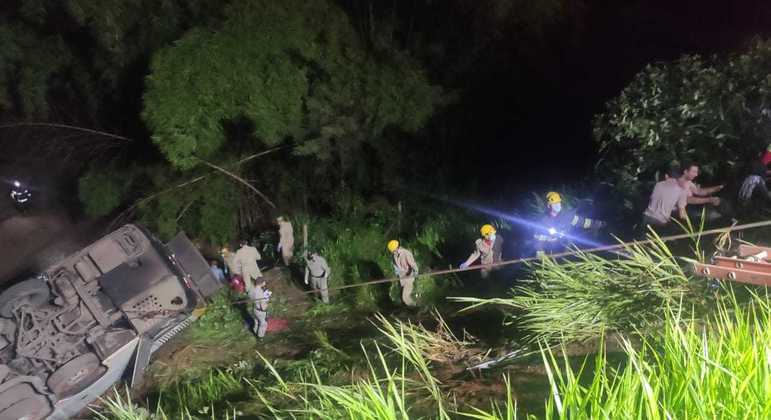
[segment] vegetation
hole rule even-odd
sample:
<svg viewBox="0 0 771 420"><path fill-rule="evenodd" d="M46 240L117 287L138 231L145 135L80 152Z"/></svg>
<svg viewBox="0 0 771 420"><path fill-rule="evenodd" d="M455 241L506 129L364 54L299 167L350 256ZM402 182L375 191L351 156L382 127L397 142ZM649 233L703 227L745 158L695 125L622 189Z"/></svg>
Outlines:
<svg viewBox="0 0 771 420"><path fill-rule="evenodd" d="M332 218L313 218L308 221L312 247L327 259L332 273L329 283L331 288L394 276L391 258L385 247L389 239L398 239L402 246L412 251L422 272L446 264L449 256L440 252L450 237L455 242L473 243L474 232L478 229L475 218L464 212L446 208L443 215L437 216L433 211L433 207L409 202L404 206L404 213L400 214L396 207L374 208L365 207L361 201L352 201L342 205ZM389 285L374 285L343 290L340 294L343 299L362 309L376 310L388 300L401 304L400 286L397 282ZM450 276L436 277L419 277L414 290L420 305L426 306L437 305L457 284L457 278Z"/></svg>
<svg viewBox="0 0 771 420"><path fill-rule="evenodd" d="M560 358L548 349L542 349L541 354L552 392L544 394L545 418L689 418L766 418L770 412L765 396L771 370L766 362L766 350L771 344L771 306L766 296L752 295L748 305L741 305L730 289L723 289L727 297L705 321L700 321L693 311L684 306L671 307L666 313L660 328L639 336L636 345L628 338L621 338L624 360L614 362L602 346L596 356L588 359L577 368L569 361L564 347ZM467 350L470 342L457 339L443 326L435 333L421 327L379 316L376 325L381 334L381 341L361 346L364 371L349 368L343 376L322 373L312 362L294 373L290 381L282 373L283 369L264 359L254 371L247 364L211 373L204 379L180 384L177 392L165 392L155 408L156 418L222 418L226 415L249 416L253 411L279 418L360 418L374 419L435 418L514 419L519 416L516 397L508 378L503 377L505 394L492 396L487 408L475 408L452 398L452 389L436 378L437 370L443 364L465 363L471 359L448 360L438 357L446 352L433 344L442 341L442 346ZM99 419L146 419L148 412L118 393L106 399ZM240 395L235 401L226 397Z"/></svg>
<svg viewBox="0 0 771 420"><path fill-rule="evenodd" d="M589 418L604 419L627 418L665 419L678 418L768 418L771 412L766 396L771 375L767 351L771 343L771 308L766 297L754 296L749 305L744 308L735 300L717 306L717 311L704 322L692 318L688 309L671 308L660 332L644 339L639 348L624 340L624 350L629 358L625 365L618 367L611 364L603 351L599 352L590 371L573 371L569 365L559 363L549 351L544 351L544 361L549 368L553 391L547 404L547 419Z"/></svg>
<svg viewBox="0 0 771 420"><path fill-rule="evenodd" d="M594 127L595 138L602 150L602 159L599 166L601 174L625 197L627 209L637 208L638 197L647 196L654 181L654 173L660 173L673 163L684 163L687 159L699 162L706 178L726 180L734 176L767 145L771 130L771 111L768 107L771 97L771 81L768 77L771 66L771 43L758 41L748 50L723 58L713 57L685 56L671 63L659 63L646 66L622 92L619 96L608 103L606 112L595 118Z"/></svg>
<svg viewBox="0 0 771 420"><path fill-rule="evenodd" d="M571 342L595 338L608 331L647 331L657 328L666 317L667 309L681 304L690 308L703 308L710 303L707 283L701 280L695 281L684 271L682 259L674 255L666 244L653 234L651 243L630 245L620 250L623 255L619 257L580 252L568 260L547 258L531 265L525 285L515 287L509 297L491 299L459 298L455 300L472 303L472 307L492 304L514 309L516 324L522 329L529 343L562 341ZM698 237L693 247L697 258L700 258Z"/></svg>

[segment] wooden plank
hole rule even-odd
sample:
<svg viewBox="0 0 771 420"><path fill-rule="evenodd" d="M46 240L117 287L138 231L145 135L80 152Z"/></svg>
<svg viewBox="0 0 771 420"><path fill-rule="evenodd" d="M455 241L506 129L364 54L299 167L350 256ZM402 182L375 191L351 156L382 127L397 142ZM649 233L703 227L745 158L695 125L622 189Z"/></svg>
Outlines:
<svg viewBox="0 0 771 420"><path fill-rule="evenodd" d="M723 257L719 256L714 258L714 265L731 269L737 269L771 274L771 264L764 262L759 262Z"/></svg>
<svg viewBox="0 0 771 420"><path fill-rule="evenodd" d="M704 277L750 284L765 286L771 286L771 274L717 266L698 263L694 263L694 272L698 275Z"/></svg>

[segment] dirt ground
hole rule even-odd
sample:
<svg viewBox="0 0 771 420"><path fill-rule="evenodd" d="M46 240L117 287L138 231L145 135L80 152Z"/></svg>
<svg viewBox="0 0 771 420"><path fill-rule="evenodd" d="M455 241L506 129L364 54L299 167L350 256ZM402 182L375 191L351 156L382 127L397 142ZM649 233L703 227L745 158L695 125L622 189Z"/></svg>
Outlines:
<svg viewBox="0 0 771 420"><path fill-rule="evenodd" d="M305 350L285 337L296 334L297 322L313 304L311 297L303 291L296 282L292 280L289 271L282 267L263 271L269 290L273 291L272 304L276 314L271 316L288 321L288 329L280 332L269 332L265 339L259 341L250 330L249 319L244 319L243 339L230 342L204 344L192 342L186 334L180 334L168 342L152 356L148 379L143 386L143 392L155 385L168 383L193 369L200 369L210 367L223 367L234 361L257 357L257 352L268 358L292 359Z"/></svg>
<svg viewBox="0 0 771 420"><path fill-rule="evenodd" d="M39 272L58 260L88 244L100 234L97 228L98 222L84 220L67 208L71 193L64 193L63 181L57 179L57 172L34 171L27 167L20 167L6 164L0 167L0 286ZM23 214L15 209L9 196L11 183L17 178L29 185L33 193L33 206Z"/></svg>

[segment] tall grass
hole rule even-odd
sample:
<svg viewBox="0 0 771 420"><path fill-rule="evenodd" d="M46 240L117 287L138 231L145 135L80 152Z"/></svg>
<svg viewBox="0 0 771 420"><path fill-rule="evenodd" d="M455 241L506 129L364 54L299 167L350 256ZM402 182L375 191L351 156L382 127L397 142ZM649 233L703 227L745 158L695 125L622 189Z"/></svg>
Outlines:
<svg viewBox="0 0 771 420"><path fill-rule="evenodd" d="M307 380L289 383L284 381L273 366L265 359L265 364L274 375L277 384L266 389L254 385L254 392L258 393L272 415L278 418L387 419L421 418L416 414L422 404L430 414L426 413L427 418L450 419L444 396L430 369L430 362L425 359L419 329L408 326L400 322L392 322L380 315L377 327L386 337L385 347L375 342L369 350L362 345L362 352L368 368L368 375L352 380L350 385L335 386L326 384L323 378L313 368ZM399 356L396 362L390 362L388 356L391 352Z"/></svg>
<svg viewBox="0 0 771 420"><path fill-rule="evenodd" d="M682 312L668 311L661 334L643 339L640 349L634 348L628 340L623 343L629 361L622 367L613 366L602 351L598 354L591 372L573 371L567 361L559 363L550 351L544 351L544 361L548 369L553 391L546 405L546 419L573 419L577 418L610 419L638 418L653 419L705 418L722 419L771 419L771 399L767 398L771 390L771 309L767 299L755 296L749 306L741 308L734 298L729 305L719 304L716 313L705 322L683 318Z"/></svg>
<svg viewBox="0 0 771 420"><path fill-rule="evenodd" d="M162 407L160 401L156 406L155 412L151 414L148 410L140 406L132 401L128 387L126 387L123 394L115 387L112 396L104 397L100 399L101 407L98 409L94 407L89 408L93 414L93 418L97 420L202 420L206 419L215 420L237 420L238 414L235 409L216 411L213 406L207 406L196 411L192 410L188 407L183 407L179 412L172 414L168 414Z"/></svg>
<svg viewBox="0 0 771 420"><path fill-rule="evenodd" d="M719 303L715 312L705 321L699 321L690 308L666 311L661 328L633 345L629 339L622 339L625 358L622 362L612 362L602 347L594 359L589 359L579 368L573 368L565 351L561 359L545 347L541 352L551 388L549 395L544 395L545 419L628 419L729 418L760 419L771 418L771 354L771 307L767 297L755 296L746 307L741 307L728 291L730 306ZM271 363L262 359L273 380L242 378L248 394L259 399L261 416L270 418L378 420L435 419L465 418L483 420L513 420L518 418L517 403L509 379L504 376L507 392L487 409L471 408L450 397L450 392L435 374L435 360L436 345L446 339L453 345L469 345L466 340L432 336L430 331L420 326L378 317L376 327L386 340L361 349L367 368L365 375L350 377L350 384L333 384L312 366L304 377L291 381L285 380ZM238 413L233 409L217 408L217 400L228 396L223 393L199 399L209 401L205 408L189 406L170 415L157 407L153 419L230 418ZM99 419L146 420L149 415L119 395L104 400L106 414L99 414ZM195 401L194 392L185 392L188 401ZM181 395L166 394L165 399Z"/></svg>
<svg viewBox="0 0 771 420"><path fill-rule="evenodd" d="M461 298L454 299L462 302L471 303L471 307L494 304L515 310L517 325L527 334L527 338L531 343L556 340L577 341L598 337L602 332L612 330L625 331L644 330L660 324L666 316L666 308L682 304L688 306L700 306L707 302L707 284L704 280L691 281L691 277L683 269L679 260L657 236L652 244L628 245L624 250L628 257L612 259L595 254L579 252L572 259L558 261L548 258L530 265L530 275L523 285L514 288L510 297L491 299Z"/></svg>

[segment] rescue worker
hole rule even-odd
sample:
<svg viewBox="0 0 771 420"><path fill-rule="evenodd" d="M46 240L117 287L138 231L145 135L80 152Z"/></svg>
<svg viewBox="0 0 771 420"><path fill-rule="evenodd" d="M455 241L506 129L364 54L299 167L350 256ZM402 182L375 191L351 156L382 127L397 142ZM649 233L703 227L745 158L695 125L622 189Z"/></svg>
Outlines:
<svg viewBox="0 0 771 420"><path fill-rule="evenodd" d="M282 259L287 268L292 261L294 249L294 236L292 224L282 216L279 216L276 220L279 227L279 243L276 250L281 253Z"/></svg>
<svg viewBox="0 0 771 420"><path fill-rule="evenodd" d="M224 265L225 269L225 273L228 278L238 274L238 268L235 263L235 254L231 252L228 246L223 246L220 252Z"/></svg>
<svg viewBox="0 0 771 420"><path fill-rule="evenodd" d="M564 241L573 229L597 230L606 226L605 222L588 218L578 215L576 211L562 208L562 200L559 193L553 191L547 193L546 197L547 205L547 213L542 219L534 235L536 252L536 256L542 256L547 252L557 252L563 249L565 245Z"/></svg>
<svg viewBox="0 0 771 420"><path fill-rule="evenodd" d="M665 175L663 180L657 183L654 187L648 206L643 214L643 226L649 225L657 227L669 226L673 211L677 210L677 216L681 219L686 220L686 208L687 200L686 183L680 177L678 168L671 168Z"/></svg>
<svg viewBox="0 0 771 420"><path fill-rule="evenodd" d="M476 260L481 258L481 264L485 265L500 262L502 252L503 238L497 234L496 230L491 224L486 224L481 227L480 232L482 237L475 242L475 249L465 262L460 265L460 268L466 268L475 262ZM482 268L480 274L482 278L487 278L492 268Z"/></svg>
<svg viewBox="0 0 771 420"><path fill-rule="evenodd" d="M704 188L693 182L699 174L699 167L697 163L693 162L687 162L682 167L681 181L686 185L687 199L687 204L693 205L687 210L691 218L700 218L704 209L706 221L714 221L732 212L724 205L718 210L721 205L721 199L712 195L722 190L724 185Z"/></svg>
<svg viewBox="0 0 771 420"><path fill-rule="evenodd" d="M402 248L397 240L392 240L387 243L387 250L392 253L392 263L394 268L395 274L399 279L402 290L402 300L406 306L416 306L417 303L413 300L412 295L415 279L418 275L418 268L413 255L409 250Z"/></svg>
<svg viewBox="0 0 771 420"><path fill-rule="evenodd" d="M20 181L14 179L11 189L10 193L10 197L14 205L19 211L23 211L29 207L32 194L29 189L24 186Z"/></svg>
<svg viewBox="0 0 771 420"><path fill-rule="evenodd" d="M306 269L309 276L311 285L316 294L321 296L322 303L329 303L328 288L328 282L331 272L328 264L326 260L316 252L312 250L306 258ZM305 281L307 285L308 283L307 275Z"/></svg>
<svg viewBox="0 0 771 420"><path fill-rule="evenodd" d="M771 195L766 184L767 182L767 167L761 160L754 160L749 166L747 175L743 181L739 191L739 203L745 209L750 207L753 201L764 204L771 203Z"/></svg>
<svg viewBox="0 0 771 420"><path fill-rule="evenodd" d="M236 273L242 276L244 284L245 284L247 293L250 293L254 281L262 278L262 274L258 265L257 261L261 260L261 256L256 248L249 245L247 239L242 239L240 242L240 247L235 255L234 262Z"/></svg>
<svg viewBox="0 0 771 420"><path fill-rule="evenodd" d="M253 331L259 339L264 337L268 327L267 315L268 303L272 293L266 289L266 281L262 278L258 278L258 279L250 281L251 289L248 294L250 299L253 303L253 310L254 322Z"/></svg>

